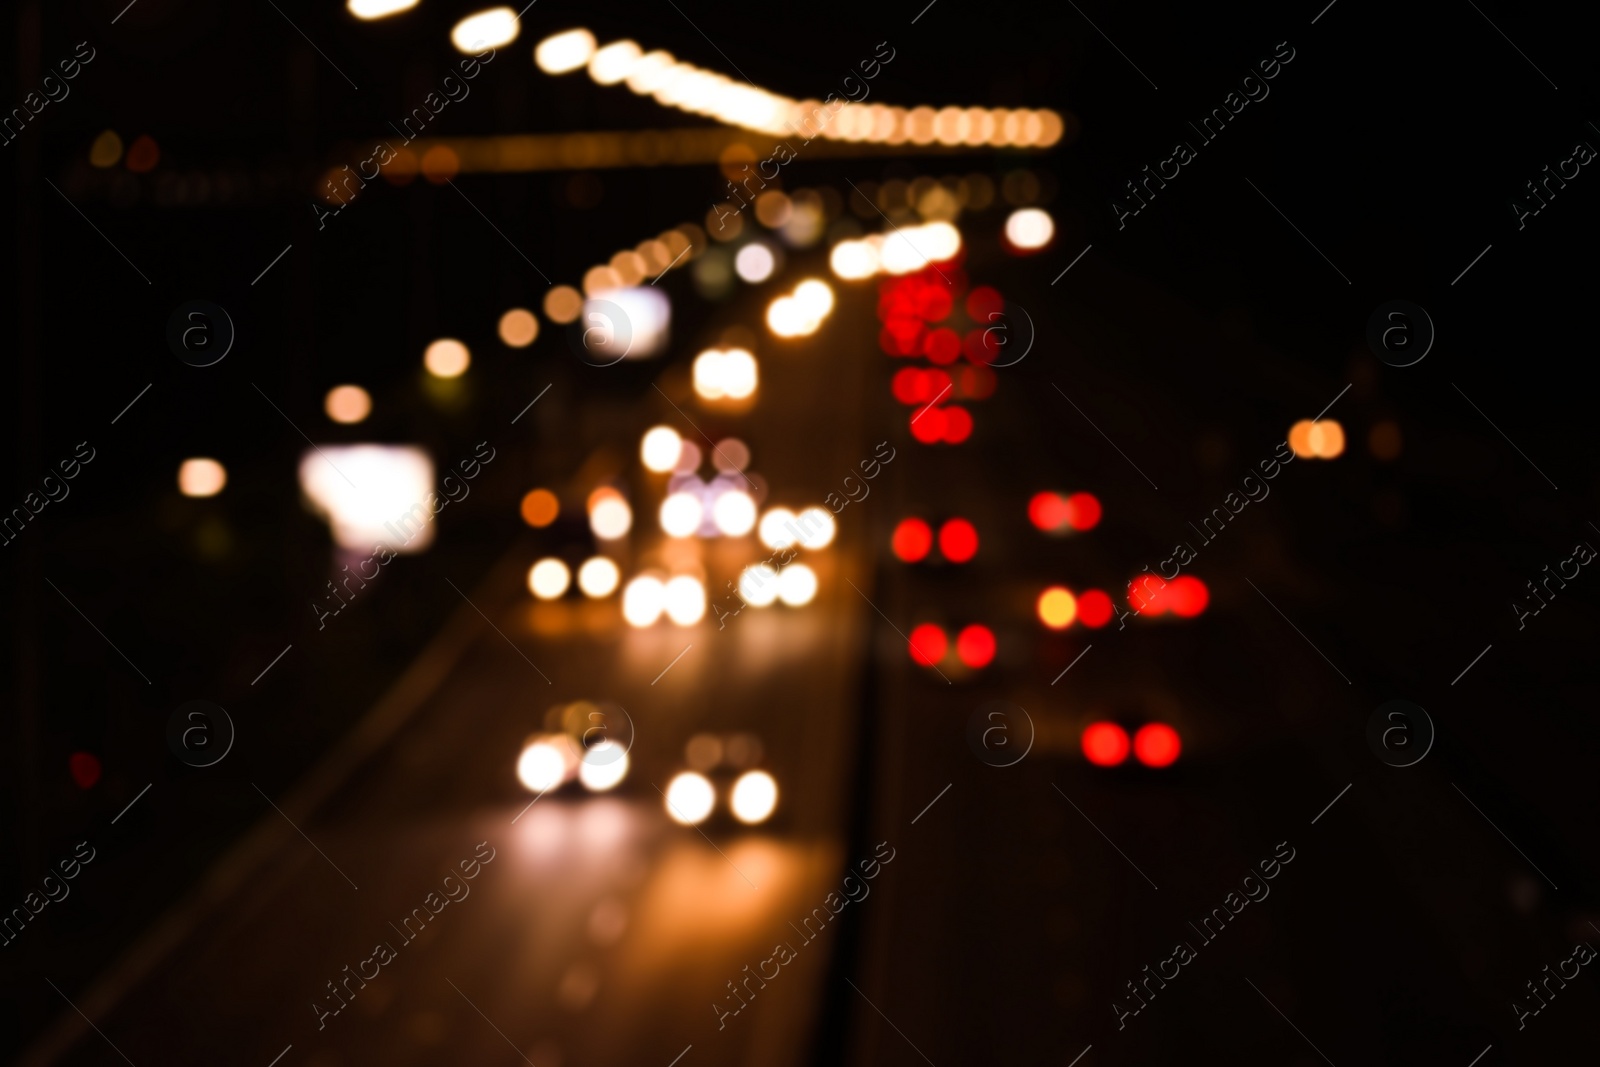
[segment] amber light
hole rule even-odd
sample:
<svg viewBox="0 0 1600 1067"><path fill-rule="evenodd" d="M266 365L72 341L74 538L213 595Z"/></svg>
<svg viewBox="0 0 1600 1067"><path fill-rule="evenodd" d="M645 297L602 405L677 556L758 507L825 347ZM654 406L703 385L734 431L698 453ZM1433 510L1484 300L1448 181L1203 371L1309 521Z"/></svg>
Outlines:
<svg viewBox="0 0 1600 1067"><path fill-rule="evenodd" d="M1038 597L1037 614L1041 622L1050 629L1059 630L1064 629L1071 625L1078 613L1078 601L1066 587L1056 586L1047 589Z"/></svg>

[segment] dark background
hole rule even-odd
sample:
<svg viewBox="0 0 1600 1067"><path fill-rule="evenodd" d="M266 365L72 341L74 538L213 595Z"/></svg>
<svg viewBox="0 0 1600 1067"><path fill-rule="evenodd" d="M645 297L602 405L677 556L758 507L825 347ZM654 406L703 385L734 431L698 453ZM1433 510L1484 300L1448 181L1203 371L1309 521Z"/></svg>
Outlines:
<svg viewBox="0 0 1600 1067"><path fill-rule="evenodd" d="M1508 1002L1594 930L1593 581L1586 571L1520 633L1509 602L1595 530L1590 248L1600 197L1587 168L1520 231L1509 201L1596 131L1589 25L1576 12L1446 4L1416 10L1345 0L1331 7L1036 6L939 1L930 9L711 4L685 9L715 48L669 3L604 9L539 0L518 37L437 121L445 135L703 126L627 91L538 73L528 53L547 33L578 24L732 75L720 49L764 88L819 97L881 40L896 47L873 102L1050 107L1077 118L1080 135L1044 154L982 152L949 159L798 159L789 186L1034 168L1058 230L1047 254L982 267L1039 326L1035 351L1012 371L969 448L931 458L899 432L898 507L994 519L1011 548L977 576L885 579L874 599L893 618L984 603L1006 613L1018 652L954 697L873 644L860 649L859 755L843 838L854 856L886 811L909 814L953 780L936 848L908 853L887 907L852 918L829 966L866 990L935 1062L1065 1063L1092 1041L1091 1062L1319 1061L1240 978L1249 978L1336 1063L1470 1062L1538 1063L1592 1047L1593 985L1587 973L1520 1034ZM505 306L538 307L546 282L457 194L427 182L375 186L319 233L309 202L321 171L354 160L457 61L447 30L471 5L433 0L394 20L358 24L335 2L280 5L358 85L356 92L267 1L141 0L113 26L119 2L21 3L11 11L7 108L84 39L99 55L4 152L16 252L9 304L8 485L16 503L85 438L97 459L7 548L1 902L9 909L80 839L95 841L97 886L48 909L3 960L6 1048L20 1050L63 1005L38 974L70 993L94 977L261 814L253 784L276 796L357 720L459 603L440 574L469 590L528 533L514 517L522 492L572 474L596 447L634 448L630 412L653 404L655 365L587 377L549 321L530 350L503 349L493 327ZM551 380L557 409L489 437L502 451L426 558L388 570L366 613L312 637L305 601L326 577L326 530L300 506L293 472L304 442L256 389L321 441L389 438L462 457ZM1339 462L1294 464L1196 564L1214 599L1197 626L1095 636L1081 698L1047 684L1080 651L1032 623L1032 596L1069 572L1106 586L1163 556L1298 419L1312 417L1350 383L1334 410L1349 439ZM554 282L571 284L614 250L704 213L723 183L710 166L598 171L599 204L573 207L569 172L463 176L458 184ZM1179 722L1186 756L1170 773L1090 772L1068 742L1007 773L973 761L961 733L967 711L992 695L1064 715L1086 709ZM1283 839L1300 851L1273 891L1121 1035L1106 1004ZM1108 203L1283 40L1296 58L1121 231ZM253 740L208 774L184 769L164 749L171 708L194 697L221 702ZM1020 500L1056 485L1092 487L1107 507L1094 552L1025 538ZM815 1062L918 1062L890 1030L866 1035L853 992L820 992ZM163 337L173 307L199 297L227 307L240 334L230 357L203 375L173 359ZM1428 760L1406 771L1379 764L1364 739L1371 709L1396 696L1427 707L1440 734ZM1363 340L1371 310L1394 298L1425 306L1439 337L1420 365L1385 367ZM421 348L436 335L460 336L475 353L459 406L430 404L419 385ZM158 139L161 164L144 176L91 170L87 145L105 128ZM714 322L760 310L710 306L675 277L673 362ZM167 176L227 171L250 178L229 202L176 203ZM373 392L375 419L344 430L321 418L322 393L347 380ZM229 490L207 501L177 495L174 470L195 453L225 462ZM1153 891L1050 787L1055 782L1162 887ZM1398 461L1374 460L1366 433L1383 418L1403 428ZM43 580L49 578L150 677L147 686ZM75 750L99 755L103 779L81 791L66 770ZM1059 386L1161 487L1155 491L1051 387ZM150 780L133 834L106 833L108 821ZM886 410L888 364L873 364L866 403ZM877 326L864 299L852 321L869 354ZM1244 580L1249 577L1316 644L1333 669ZM50 180L138 266L133 270L45 180ZM269 692L250 681L289 642ZM893 523L888 508L871 519L876 553ZM1314 828L1307 823L1348 781L1354 788ZM149 382L155 385L115 427L109 420Z"/></svg>

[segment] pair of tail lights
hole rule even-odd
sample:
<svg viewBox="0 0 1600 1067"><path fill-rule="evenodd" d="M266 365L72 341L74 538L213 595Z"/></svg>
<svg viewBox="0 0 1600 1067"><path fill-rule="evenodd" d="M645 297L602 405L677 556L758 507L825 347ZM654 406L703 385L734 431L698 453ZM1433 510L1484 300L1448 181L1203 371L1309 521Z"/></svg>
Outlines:
<svg viewBox="0 0 1600 1067"><path fill-rule="evenodd" d="M1096 766L1111 767L1123 764L1131 753L1138 762L1148 767L1162 768L1172 765L1178 758L1182 747L1181 740L1176 730L1164 723L1154 722L1141 726L1131 738L1122 726L1114 722L1100 721L1087 726L1081 735L1081 748L1086 759Z"/></svg>

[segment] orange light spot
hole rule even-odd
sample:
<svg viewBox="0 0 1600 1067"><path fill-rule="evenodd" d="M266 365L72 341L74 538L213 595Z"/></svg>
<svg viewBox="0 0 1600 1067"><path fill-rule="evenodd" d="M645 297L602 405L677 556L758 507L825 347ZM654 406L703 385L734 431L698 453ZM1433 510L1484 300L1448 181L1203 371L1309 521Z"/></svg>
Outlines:
<svg viewBox="0 0 1600 1067"><path fill-rule="evenodd" d="M520 509L522 518L530 527L541 528L550 525L559 514L559 503L555 495L547 489L539 488L531 491L522 498Z"/></svg>

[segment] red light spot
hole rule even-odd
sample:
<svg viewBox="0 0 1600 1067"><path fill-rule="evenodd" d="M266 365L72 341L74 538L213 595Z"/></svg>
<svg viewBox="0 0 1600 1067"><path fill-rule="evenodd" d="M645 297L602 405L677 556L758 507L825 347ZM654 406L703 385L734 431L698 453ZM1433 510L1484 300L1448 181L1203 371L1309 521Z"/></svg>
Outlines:
<svg viewBox="0 0 1600 1067"><path fill-rule="evenodd" d="M125 158L125 165L129 171L136 173L145 173L154 169L160 160L160 150L156 141L148 135L141 135L132 142Z"/></svg>
<svg viewBox="0 0 1600 1067"><path fill-rule="evenodd" d="M968 359L975 365L988 365L998 356L1000 340L991 332L991 328L975 328L967 333L963 342L963 350Z"/></svg>
<svg viewBox="0 0 1600 1067"><path fill-rule="evenodd" d="M923 383L923 372L913 367L906 367L896 372L892 380L892 391L897 401L906 404L915 404L924 399L917 393Z"/></svg>
<svg viewBox="0 0 1600 1067"><path fill-rule="evenodd" d="M972 524L966 520L957 518L945 522L939 532L939 545L941 553L951 562L962 563L969 561L975 554L978 548L979 541L977 533Z"/></svg>
<svg viewBox="0 0 1600 1067"><path fill-rule="evenodd" d="M992 322L991 316L1003 312L1004 302L1000 294L992 287L980 286L969 294L966 301L966 309L972 320L985 326Z"/></svg>
<svg viewBox="0 0 1600 1067"><path fill-rule="evenodd" d="M921 349L923 329L921 321L913 317L894 316L887 320L879 342L890 355L909 356L917 354Z"/></svg>
<svg viewBox="0 0 1600 1067"><path fill-rule="evenodd" d="M1106 767L1118 765L1126 759L1130 746L1128 735L1120 726L1109 722L1096 722L1085 728L1081 738L1081 747L1086 758L1095 765Z"/></svg>
<svg viewBox="0 0 1600 1067"><path fill-rule="evenodd" d="M1029 519L1038 529L1048 532L1053 532L1061 529L1070 521L1071 511L1068 501L1056 493L1046 491L1035 494L1031 499L1028 508Z"/></svg>
<svg viewBox="0 0 1600 1067"><path fill-rule="evenodd" d="M886 322L895 317L913 317L916 313L917 302L913 292L909 287L907 279L884 279L880 289L880 297L877 310L879 319Z"/></svg>
<svg viewBox="0 0 1600 1067"><path fill-rule="evenodd" d="M1181 749L1180 738L1176 731L1168 725L1160 723L1150 723L1140 728L1133 738L1133 748L1137 759L1146 766L1158 768L1169 766L1178 759Z"/></svg>
<svg viewBox="0 0 1600 1067"><path fill-rule="evenodd" d="M967 366L958 370L960 395L972 399L984 399L994 394L997 379L995 373L986 366Z"/></svg>
<svg viewBox="0 0 1600 1067"><path fill-rule="evenodd" d="M1102 506L1096 497L1086 492L1079 492L1070 495L1066 501L1069 511L1067 521L1073 529L1081 531L1090 529L1099 523L1102 516Z"/></svg>
<svg viewBox="0 0 1600 1067"><path fill-rule="evenodd" d="M1140 614L1158 615L1170 609L1170 598L1166 595L1167 583L1155 575L1145 573L1129 582L1128 591L1129 602L1134 611Z"/></svg>
<svg viewBox="0 0 1600 1067"><path fill-rule="evenodd" d="M1077 617L1086 627L1097 628L1103 626L1111 620L1113 613L1113 604L1109 595L1099 590L1087 590L1077 598Z"/></svg>
<svg viewBox="0 0 1600 1067"><path fill-rule="evenodd" d="M948 372L938 369L929 369L921 372L922 378L921 401L928 403L937 403L951 398L952 381Z"/></svg>
<svg viewBox="0 0 1600 1067"><path fill-rule="evenodd" d="M892 534L891 547L893 552L902 562L913 563L923 560L931 549L933 541L933 534L929 525L921 519L910 518L900 521Z"/></svg>
<svg viewBox="0 0 1600 1067"><path fill-rule="evenodd" d="M79 787L86 790L94 786L101 776L101 763L97 757L87 752L75 752L69 758L69 773Z"/></svg>
<svg viewBox="0 0 1600 1067"><path fill-rule="evenodd" d="M961 661L969 667L976 669L984 668L993 660L996 650L996 643L994 635L987 627L977 624L972 624L963 629L957 637L957 650Z"/></svg>
<svg viewBox="0 0 1600 1067"><path fill-rule="evenodd" d="M923 351L929 360L936 364L945 365L955 362L961 354L961 341L954 331L947 328L941 328L928 333L923 342Z"/></svg>
<svg viewBox="0 0 1600 1067"><path fill-rule="evenodd" d="M1182 575L1171 582L1164 599L1168 610L1181 617L1195 617L1205 610L1209 600L1208 590L1201 580L1189 575Z"/></svg>
<svg viewBox="0 0 1600 1067"><path fill-rule="evenodd" d="M946 416L942 409L930 405L920 408L911 414L910 429L914 438L923 444L932 444L942 440L946 429Z"/></svg>
<svg viewBox="0 0 1600 1067"><path fill-rule="evenodd" d="M949 316L953 308L953 299L951 293L941 284L929 286L924 290L919 311L921 317L930 322L941 321Z"/></svg>
<svg viewBox="0 0 1600 1067"><path fill-rule="evenodd" d="M973 426L973 421L971 416L964 408L952 406L945 409L946 419L945 431L942 440L948 444L959 444L965 441L970 436Z"/></svg>
<svg viewBox="0 0 1600 1067"><path fill-rule="evenodd" d="M940 627L927 622L914 628L909 639L909 652L914 662L924 666L931 666L943 659L948 649L948 639Z"/></svg>

